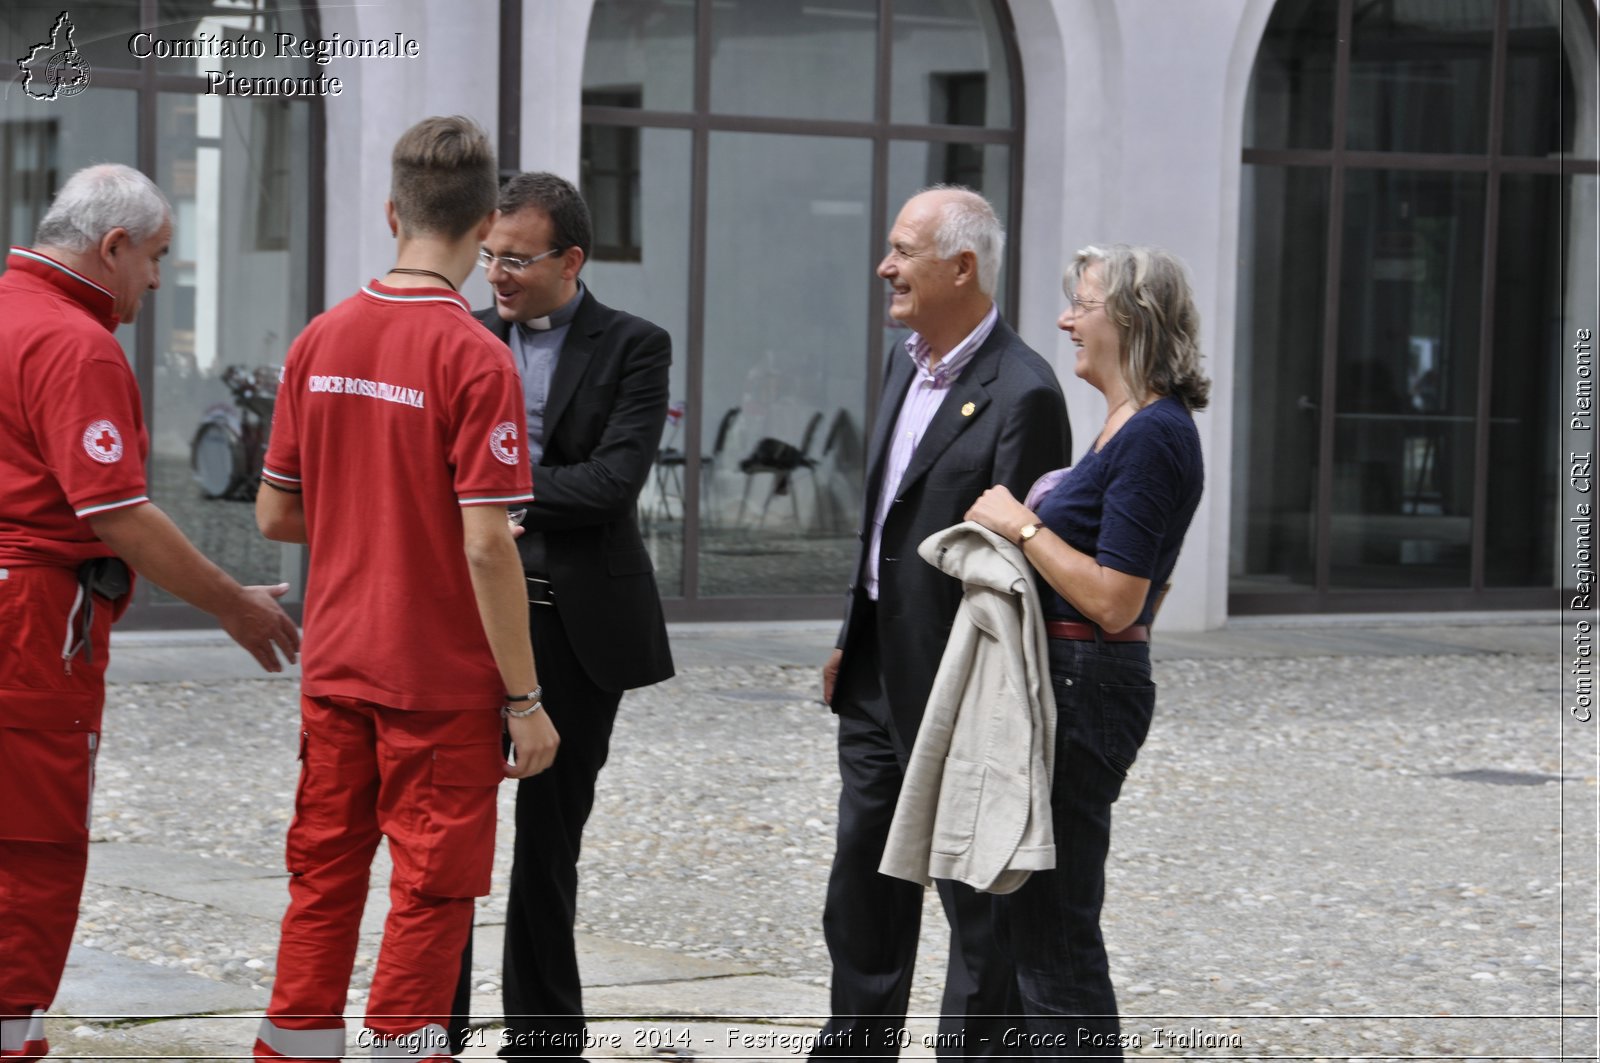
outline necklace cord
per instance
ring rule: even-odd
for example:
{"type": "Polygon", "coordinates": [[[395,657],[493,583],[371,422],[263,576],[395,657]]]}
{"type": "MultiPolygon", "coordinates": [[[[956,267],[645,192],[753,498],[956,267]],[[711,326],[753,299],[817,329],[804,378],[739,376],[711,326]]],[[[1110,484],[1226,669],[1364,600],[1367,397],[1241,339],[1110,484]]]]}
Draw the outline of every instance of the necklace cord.
{"type": "Polygon", "coordinates": [[[401,274],[423,276],[435,278],[443,283],[453,292],[459,292],[457,286],[446,277],[439,273],[428,269],[403,267],[397,266],[392,268],[388,272],[392,274],[401,274]]]}

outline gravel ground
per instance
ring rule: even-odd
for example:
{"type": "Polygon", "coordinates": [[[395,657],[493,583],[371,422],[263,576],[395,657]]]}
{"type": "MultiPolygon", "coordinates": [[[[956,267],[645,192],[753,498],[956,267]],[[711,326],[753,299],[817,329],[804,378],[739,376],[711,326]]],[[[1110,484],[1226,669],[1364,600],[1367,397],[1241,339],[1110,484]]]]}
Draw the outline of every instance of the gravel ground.
{"type": "MultiPolygon", "coordinates": [[[[1595,738],[1589,731],[1563,752],[1559,661],[1538,656],[1158,661],[1158,719],[1117,805],[1104,925],[1128,1035],[1147,1052],[1258,1057],[1439,1056],[1483,1058],[1554,1057],[1563,1021],[1570,1044],[1595,1045],[1595,738]]],[[[701,957],[735,959],[774,975],[825,986],[829,969],[818,923],[836,820],[832,717],[816,702],[813,668],[701,667],[625,700],[585,850],[579,928],[602,937],[701,957]]],[[[266,680],[112,686],[92,837],[99,842],[143,842],[278,870],[296,774],[295,686],[266,680]]],[[[105,950],[239,984],[270,985],[276,924],[91,885],[77,939],[105,950]]],[[[913,1010],[936,1010],[945,940],[936,902],[928,908],[913,1010]]],[[[511,837],[501,835],[494,896],[481,903],[480,920],[500,919],[511,837]]],[[[362,951],[354,996],[362,997],[373,954],[362,951]]],[[[493,965],[477,970],[480,987],[498,982],[493,965]]],[[[502,810],[509,815],[513,787],[502,788],[502,810]]]]}

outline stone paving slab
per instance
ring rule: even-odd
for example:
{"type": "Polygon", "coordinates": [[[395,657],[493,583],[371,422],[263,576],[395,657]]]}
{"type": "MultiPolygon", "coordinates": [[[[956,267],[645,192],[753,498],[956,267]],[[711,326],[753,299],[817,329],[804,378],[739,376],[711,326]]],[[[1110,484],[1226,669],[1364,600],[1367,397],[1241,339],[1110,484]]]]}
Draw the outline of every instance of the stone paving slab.
{"type": "Polygon", "coordinates": [[[80,1019],[111,1020],[119,1017],[139,1019],[208,1014],[260,1007],[265,1003],[260,992],[243,986],[218,982],[193,973],[164,968],[86,946],[72,946],[62,984],[50,1013],[80,1019]]]}
{"type": "MultiPolygon", "coordinates": [[[[657,982],[712,979],[760,973],[753,965],[691,956],[614,941],[579,931],[575,936],[581,973],[586,987],[606,987],[657,982]]],[[[479,923],[474,927],[473,946],[474,957],[499,957],[503,946],[504,923],[479,923]]],[[[497,991],[475,994],[474,1015],[500,1015],[500,998],[497,991]],[[481,1009],[476,1002],[480,997],[487,1002],[481,1009]]]]}
{"type": "MultiPolygon", "coordinates": [[[[91,845],[87,881],[149,893],[222,911],[279,922],[288,904],[287,871],[277,872],[221,858],[208,858],[149,845],[123,843],[91,845]]],[[[388,863],[382,847],[373,863],[372,882],[360,932],[369,935],[380,935],[389,904],[387,895],[388,863]]]]}

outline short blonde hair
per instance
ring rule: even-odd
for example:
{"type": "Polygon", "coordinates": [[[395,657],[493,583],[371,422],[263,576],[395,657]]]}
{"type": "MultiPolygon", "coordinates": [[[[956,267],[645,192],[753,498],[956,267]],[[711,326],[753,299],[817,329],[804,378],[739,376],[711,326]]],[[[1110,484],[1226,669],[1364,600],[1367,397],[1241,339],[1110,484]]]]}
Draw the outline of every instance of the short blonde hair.
{"type": "Polygon", "coordinates": [[[412,126],[397,142],[392,155],[391,199],[402,230],[409,234],[426,233],[451,239],[463,236],[497,208],[498,186],[494,151],[486,132],[469,118],[454,116],[426,118],[412,126]]]}

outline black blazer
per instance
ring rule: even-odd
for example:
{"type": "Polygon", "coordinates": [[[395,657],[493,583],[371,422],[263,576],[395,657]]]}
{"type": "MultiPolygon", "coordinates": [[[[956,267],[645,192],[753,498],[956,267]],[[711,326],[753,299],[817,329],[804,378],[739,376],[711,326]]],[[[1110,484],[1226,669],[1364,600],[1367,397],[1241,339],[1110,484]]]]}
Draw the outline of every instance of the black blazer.
{"type": "MultiPolygon", "coordinates": [[[[1070,432],[1062,390],[1052,367],[999,320],[941,404],[914,453],[885,519],[879,562],[879,593],[876,624],[884,689],[898,729],[909,747],[918,726],[961,598],[962,584],[920,558],[916,549],[926,536],[962,521],[967,509],[987,487],[1004,483],[1020,500],[1041,474],[1069,464],[1070,432]]],[[[894,425],[916,369],[900,343],[889,354],[885,381],[869,449],[860,550],[838,645],[842,648],[841,681],[849,668],[852,640],[859,637],[855,604],[865,596],[866,553],[894,425]]]]}
{"type": "MultiPolygon", "coordinates": [[[[658,589],[637,521],[637,499],[658,453],[669,400],[670,339],[666,331],[650,322],[602,305],[585,289],[553,373],[545,414],[543,458],[533,470],[534,499],[523,526],[543,534],[546,566],[557,608],[576,656],[592,682],[614,693],[671,678],[674,670],[658,589]]],[[[473,315],[503,341],[509,340],[510,326],[492,307],[473,315]]]]}

